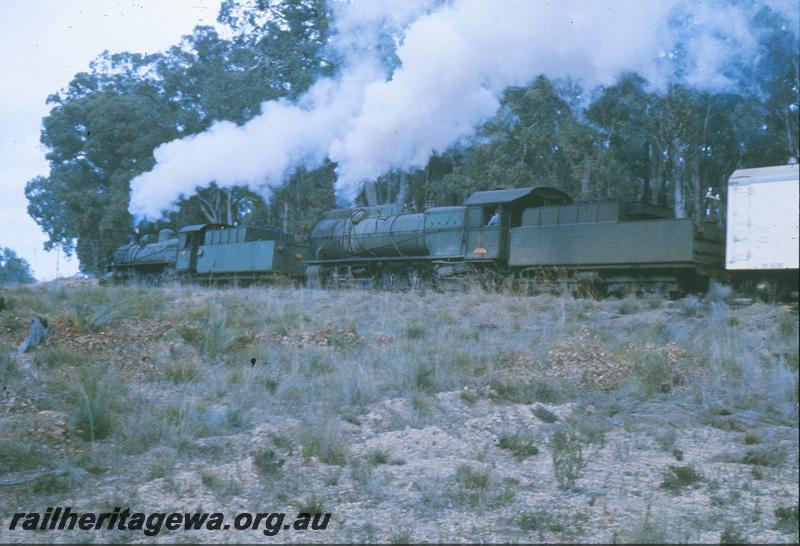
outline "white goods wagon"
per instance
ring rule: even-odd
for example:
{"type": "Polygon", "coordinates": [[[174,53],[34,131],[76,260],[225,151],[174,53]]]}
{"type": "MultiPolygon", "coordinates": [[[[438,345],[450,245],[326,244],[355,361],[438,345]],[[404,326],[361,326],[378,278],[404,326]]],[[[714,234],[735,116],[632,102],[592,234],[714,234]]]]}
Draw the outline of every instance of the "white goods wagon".
{"type": "Polygon", "coordinates": [[[726,269],[740,279],[749,277],[753,281],[770,281],[780,278],[783,284],[797,285],[798,263],[800,259],[800,170],[797,164],[737,170],[731,176],[728,183],[726,252],[726,269]]]}
{"type": "Polygon", "coordinates": [[[727,270],[774,270],[797,269],[800,256],[798,235],[800,214],[800,182],[798,164],[781,166],[737,170],[730,176],[728,187],[726,264],[727,270]]]}

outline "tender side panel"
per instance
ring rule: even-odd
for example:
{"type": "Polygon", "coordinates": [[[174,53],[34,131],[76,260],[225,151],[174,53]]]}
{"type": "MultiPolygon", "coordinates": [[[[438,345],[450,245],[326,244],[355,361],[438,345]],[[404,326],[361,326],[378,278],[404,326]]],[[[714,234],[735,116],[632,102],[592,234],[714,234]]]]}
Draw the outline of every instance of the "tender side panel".
{"type": "Polygon", "coordinates": [[[525,226],[511,229],[509,266],[619,266],[632,264],[645,265],[692,263],[694,259],[694,227],[690,219],[675,219],[628,222],[616,222],[557,225],[525,226]]]}
{"type": "Polygon", "coordinates": [[[268,272],[272,271],[275,257],[275,241],[255,241],[242,243],[202,245],[198,251],[197,268],[197,274],[238,273],[268,272]]]}

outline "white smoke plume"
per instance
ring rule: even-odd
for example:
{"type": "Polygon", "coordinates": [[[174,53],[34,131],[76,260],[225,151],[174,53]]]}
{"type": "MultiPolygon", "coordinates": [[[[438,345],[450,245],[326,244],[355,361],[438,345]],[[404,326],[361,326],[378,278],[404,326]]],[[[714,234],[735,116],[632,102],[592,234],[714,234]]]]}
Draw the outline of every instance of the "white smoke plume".
{"type": "Polygon", "coordinates": [[[225,121],[215,123],[206,132],[160,145],[155,151],[156,167],[132,180],[131,210],[136,214],[155,217],[179,197],[213,181],[222,186],[245,184],[268,197],[268,186],[281,183],[297,166],[317,167],[327,158],[337,162],[337,191],[347,199],[356,195],[360,184],[393,169],[423,168],[430,156],[472,136],[477,128],[497,112],[504,89],[527,84],[542,73],[550,78],[572,77],[588,88],[612,84],[622,72],[639,72],[658,89],[673,77],[674,63],[680,54],[685,83],[710,89],[730,87],[729,64],[757,54],[757,38],[749,23],[755,4],[689,0],[558,0],[453,0],[446,2],[424,1],[356,0],[336,3],[335,33],[332,43],[345,60],[338,76],[320,80],[295,103],[283,100],[262,103],[261,113],[241,127],[225,121]],[[394,37],[400,65],[390,74],[374,59],[377,39],[388,31],[394,37]]]}

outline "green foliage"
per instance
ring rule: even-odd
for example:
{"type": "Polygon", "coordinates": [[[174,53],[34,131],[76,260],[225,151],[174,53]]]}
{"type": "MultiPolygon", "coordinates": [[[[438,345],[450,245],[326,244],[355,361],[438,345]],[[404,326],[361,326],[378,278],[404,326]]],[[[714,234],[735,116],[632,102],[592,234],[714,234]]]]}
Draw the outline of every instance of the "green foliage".
{"type": "Polygon", "coordinates": [[[274,450],[267,448],[261,450],[254,455],[253,462],[255,466],[263,476],[270,478],[278,474],[281,470],[285,460],[277,455],[274,450]]]}
{"type": "Polygon", "coordinates": [[[546,423],[554,423],[559,420],[558,416],[543,406],[538,404],[531,409],[534,415],[542,421],[546,423]]]}
{"type": "Polygon", "coordinates": [[[669,529],[665,521],[653,517],[651,513],[650,506],[648,506],[643,519],[632,525],[625,542],[640,544],[665,544],[671,542],[670,537],[669,529]]]}
{"type": "MultiPolygon", "coordinates": [[[[386,203],[402,194],[418,208],[430,199],[442,204],[459,204],[464,196],[476,190],[549,184],[580,198],[622,196],[668,206],[697,219],[704,214],[704,183],[719,185],[734,168],[784,163],[789,156],[798,156],[798,116],[791,114],[796,106],[798,35],[777,12],[753,9],[750,24],[758,28],[762,56],[737,85],[738,94],[714,93],[675,83],[658,92],[639,74],[626,74],[585,101],[589,92],[570,79],[551,81],[542,75],[526,86],[505,90],[497,114],[480,128],[472,146],[444,150],[430,158],[424,168],[408,173],[390,172],[378,177],[375,194],[386,203]]],[[[255,117],[263,101],[298,98],[318,77],[334,75],[339,61],[327,46],[331,41],[331,8],[327,0],[224,0],[217,19],[224,31],[202,25],[166,51],[149,55],[103,53],[62,90],[47,99],[52,108],[43,123],[42,142],[47,149],[50,173],[27,182],[29,213],[48,235],[47,247],[61,246],[66,252],[76,251],[85,271],[100,272],[109,252],[126,241],[134,226],[128,209],[131,178],[153,167],[153,151],[159,144],[206,130],[214,120],[228,120],[240,124],[255,117]]],[[[288,202],[290,230],[306,235],[325,209],[334,207],[334,164],[329,161],[316,170],[291,172],[285,185],[274,189],[269,203],[246,187],[220,188],[211,184],[180,200],[176,209],[155,222],[140,222],[140,233],[155,233],[159,228],[219,220],[247,225],[281,224],[284,204],[288,202]]],[[[392,35],[382,35],[376,51],[388,70],[399,65],[392,35]]]]}
{"type": "Polygon", "coordinates": [[[512,435],[503,435],[498,438],[498,446],[503,449],[510,451],[518,460],[522,460],[528,457],[539,454],[539,450],[535,444],[535,439],[532,434],[523,431],[519,431],[512,435]]]}
{"type": "Polygon", "coordinates": [[[367,462],[373,465],[377,465],[386,464],[389,462],[389,457],[388,453],[380,449],[376,449],[369,452],[367,456],[367,462]]]}
{"type": "Polygon", "coordinates": [[[720,536],[720,544],[748,544],[751,542],[739,527],[728,521],[720,536]]]}
{"type": "Polygon", "coordinates": [[[798,533],[798,525],[800,522],[800,514],[798,504],[795,505],[783,506],[776,508],[774,512],[776,519],[776,528],[777,528],[786,533],[798,533]]]}
{"type": "Polygon", "coordinates": [[[770,467],[776,467],[781,465],[786,459],[786,455],[785,451],[775,446],[766,446],[764,447],[754,448],[748,449],[742,457],[740,462],[743,464],[770,467]]]}
{"type": "Polygon", "coordinates": [[[328,420],[323,422],[304,426],[300,433],[300,441],[303,456],[306,461],[315,456],[322,463],[334,465],[341,465],[346,462],[349,452],[344,436],[336,420],[328,420]]]}
{"type": "Polygon", "coordinates": [[[0,247],[0,285],[11,284],[27,284],[35,281],[30,265],[25,259],[18,256],[14,250],[4,247],[0,247]]]}
{"type": "Polygon", "coordinates": [[[164,376],[174,383],[178,384],[191,382],[195,380],[200,376],[201,370],[197,365],[190,361],[182,360],[170,361],[165,364],[164,369],[164,376]]]}
{"type": "MultiPolygon", "coordinates": [[[[67,87],[47,99],[52,109],[44,120],[41,140],[48,150],[50,174],[34,178],[27,183],[28,211],[49,237],[45,248],[60,246],[68,253],[76,251],[84,271],[99,273],[112,250],[126,242],[134,223],[128,209],[131,178],[153,167],[153,149],[164,142],[205,130],[215,120],[230,120],[239,124],[255,116],[262,101],[301,94],[320,73],[332,70],[332,63],[321,63],[320,53],[328,35],[328,11],[323,0],[309,0],[300,2],[225,2],[220,9],[220,21],[229,26],[230,36],[224,39],[213,27],[199,26],[179,44],[164,52],[149,55],[102,53],[90,66],[90,71],[77,74],[67,87]]],[[[272,220],[262,197],[240,186],[223,191],[211,186],[179,202],[177,210],[156,223],[142,222],[140,233],[154,233],[161,228],[215,220],[263,224],[272,220]],[[233,217],[227,218],[228,203],[233,217]]],[[[334,203],[331,178],[315,181],[317,191],[304,193],[291,212],[309,217],[334,203]]]]}
{"type": "Polygon", "coordinates": [[[563,424],[553,434],[550,444],[554,474],[559,485],[562,489],[572,488],[589,462],[584,452],[584,440],[576,428],[569,424],[563,424]]]}
{"type": "Polygon", "coordinates": [[[666,470],[664,477],[659,487],[676,494],[686,487],[693,485],[703,479],[702,475],[690,466],[676,466],[672,465],[666,470]]]}
{"type": "Polygon", "coordinates": [[[497,482],[489,472],[466,465],[461,465],[456,469],[455,482],[445,493],[456,501],[457,503],[475,508],[481,507],[490,508],[497,508],[509,504],[513,499],[514,495],[513,490],[497,482]]]}
{"type": "Polygon", "coordinates": [[[104,366],[88,363],[80,366],[74,374],[70,374],[58,382],[61,392],[69,404],[71,423],[83,439],[91,441],[101,440],[110,435],[121,419],[122,397],[122,382],[117,370],[111,366],[104,366]]]}
{"type": "Polygon", "coordinates": [[[297,509],[299,514],[305,513],[308,514],[319,514],[324,513],[325,507],[325,503],[323,499],[315,494],[311,494],[297,503],[297,509]]]}

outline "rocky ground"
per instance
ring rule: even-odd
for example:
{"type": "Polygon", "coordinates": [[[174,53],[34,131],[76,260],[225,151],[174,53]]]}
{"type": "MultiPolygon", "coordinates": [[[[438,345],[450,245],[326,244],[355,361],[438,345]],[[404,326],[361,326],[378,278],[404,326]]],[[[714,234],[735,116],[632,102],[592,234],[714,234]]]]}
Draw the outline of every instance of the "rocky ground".
{"type": "Polygon", "coordinates": [[[526,297],[478,292],[464,294],[295,291],[281,288],[232,289],[106,287],[54,284],[1,290],[7,308],[0,312],[0,520],[0,542],[705,542],[785,542],[798,540],[798,316],[796,306],[735,302],[728,290],[717,287],[705,297],[670,301],[653,296],[600,301],[551,296],[526,297]],[[110,511],[117,506],[143,512],[221,511],[230,519],[238,512],[331,512],[325,531],[283,531],[270,538],[256,531],[163,531],[152,538],[135,531],[9,531],[11,514],[67,505],[81,511],[110,511]],[[21,356],[13,355],[33,314],[46,317],[54,332],[44,345],[21,356]]]}

